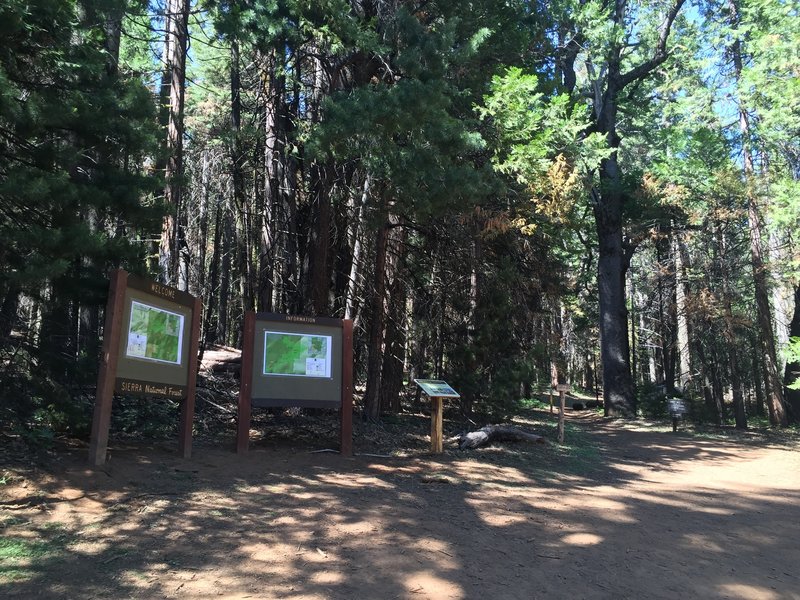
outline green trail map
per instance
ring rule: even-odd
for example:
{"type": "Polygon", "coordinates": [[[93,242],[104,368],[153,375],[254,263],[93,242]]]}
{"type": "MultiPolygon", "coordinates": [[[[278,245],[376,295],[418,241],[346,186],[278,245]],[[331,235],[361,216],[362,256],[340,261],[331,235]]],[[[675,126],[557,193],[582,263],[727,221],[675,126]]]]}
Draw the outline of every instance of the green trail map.
{"type": "Polygon", "coordinates": [[[133,301],[131,307],[131,311],[126,354],[130,357],[175,364],[180,364],[180,354],[182,339],[184,316],[153,306],[133,301]]]}
{"type": "Polygon", "coordinates": [[[331,367],[331,336],[297,334],[280,332],[265,331],[264,375],[279,375],[313,377],[330,377],[331,367]]]}

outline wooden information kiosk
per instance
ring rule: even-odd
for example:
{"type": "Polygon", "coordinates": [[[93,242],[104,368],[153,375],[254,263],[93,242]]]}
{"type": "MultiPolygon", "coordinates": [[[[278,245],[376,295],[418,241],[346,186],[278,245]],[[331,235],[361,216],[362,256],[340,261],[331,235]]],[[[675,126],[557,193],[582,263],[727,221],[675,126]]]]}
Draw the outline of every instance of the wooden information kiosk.
{"type": "Polygon", "coordinates": [[[248,451],[252,407],[282,407],[331,408],[340,410],[340,450],[343,455],[352,456],[353,368],[353,325],[352,320],[254,312],[250,311],[245,314],[242,353],[240,392],[238,406],[237,452],[241,454],[248,451]]]}
{"type": "Polygon", "coordinates": [[[201,305],[200,300],[183,291],[132,275],[121,269],[116,269],[111,276],[103,337],[103,344],[92,424],[90,451],[90,462],[96,466],[105,464],[113,397],[114,393],[129,395],[160,396],[180,401],[179,453],[185,458],[191,457],[192,429],[194,412],[201,305]]]}

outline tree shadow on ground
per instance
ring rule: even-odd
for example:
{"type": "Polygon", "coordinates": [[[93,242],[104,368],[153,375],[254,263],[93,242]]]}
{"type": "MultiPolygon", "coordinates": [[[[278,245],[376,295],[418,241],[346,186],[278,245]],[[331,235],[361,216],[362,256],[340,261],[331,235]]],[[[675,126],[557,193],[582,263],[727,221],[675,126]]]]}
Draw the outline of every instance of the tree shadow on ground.
{"type": "Polygon", "coordinates": [[[106,470],[84,469],[84,454],[76,451],[28,478],[37,485],[6,503],[2,539],[40,545],[30,558],[0,562],[0,595],[11,598],[114,598],[129,597],[244,598],[610,598],[795,598],[800,584],[797,575],[800,494],[796,470],[785,479],[749,480],[740,469],[766,467],[758,450],[727,441],[701,441],[666,433],[638,432],[589,424],[586,434],[600,446],[601,462],[584,474],[571,473],[558,453],[537,454],[535,449],[509,457],[500,450],[463,454],[454,451],[438,457],[389,458],[319,454],[265,440],[242,458],[216,446],[197,444],[193,460],[180,460],[168,447],[139,445],[113,448],[106,470]],[[543,456],[554,464],[538,464],[543,456]]]}

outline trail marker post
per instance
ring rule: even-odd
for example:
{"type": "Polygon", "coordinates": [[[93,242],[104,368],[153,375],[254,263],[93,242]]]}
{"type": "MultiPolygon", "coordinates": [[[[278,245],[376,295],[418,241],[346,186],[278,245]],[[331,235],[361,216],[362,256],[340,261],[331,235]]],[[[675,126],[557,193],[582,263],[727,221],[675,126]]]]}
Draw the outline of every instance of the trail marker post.
{"type": "Polygon", "coordinates": [[[565,397],[570,388],[568,384],[560,383],[556,385],[556,390],[559,394],[559,407],[558,430],[558,440],[559,444],[564,444],[565,414],[565,397]]]}

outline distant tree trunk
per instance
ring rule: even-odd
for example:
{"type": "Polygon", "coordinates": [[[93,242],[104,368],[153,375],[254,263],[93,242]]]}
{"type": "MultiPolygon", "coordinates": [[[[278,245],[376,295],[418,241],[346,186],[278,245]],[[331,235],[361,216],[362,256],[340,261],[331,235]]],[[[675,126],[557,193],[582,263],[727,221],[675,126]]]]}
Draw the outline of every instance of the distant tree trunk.
{"type": "Polygon", "coordinates": [[[345,319],[352,319],[355,311],[356,298],[357,292],[357,282],[359,275],[362,245],[361,238],[361,226],[363,219],[363,213],[369,197],[371,179],[369,174],[366,174],[364,179],[363,190],[354,215],[352,216],[348,236],[352,243],[352,258],[347,285],[345,300],[345,319]]]}
{"type": "Polygon", "coordinates": [[[220,264],[221,255],[223,251],[223,208],[221,199],[217,202],[214,229],[213,252],[209,269],[209,282],[204,307],[204,346],[217,344],[219,331],[219,314],[215,315],[218,295],[220,264]]]}
{"type": "Polygon", "coordinates": [[[332,165],[328,164],[316,165],[315,172],[314,190],[312,201],[312,223],[308,258],[309,268],[307,302],[308,311],[315,315],[322,315],[327,314],[332,272],[330,268],[332,263],[330,255],[332,211],[329,193],[329,187],[333,178],[332,165]]]}
{"type": "Polygon", "coordinates": [[[702,379],[702,390],[705,403],[709,414],[715,416],[715,421],[718,426],[722,426],[724,419],[724,408],[722,396],[717,394],[713,378],[713,374],[716,368],[714,364],[709,363],[701,340],[695,340],[695,352],[700,364],[702,379]]]}
{"type": "Polygon", "coordinates": [[[19,289],[15,286],[10,284],[0,288],[2,291],[2,302],[0,302],[0,347],[10,340],[11,333],[17,320],[17,312],[19,304],[19,289]]]}
{"type": "Polygon", "coordinates": [[[231,41],[230,87],[231,95],[231,121],[233,136],[231,151],[231,166],[235,220],[236,224],[237,267],[239,278],[239,288],[242,312],[254,309],[253,300],[254,296],[252,288],[253,279],[251,275],[249,246],[250,234],[247,197],[246,199],[243,165],[244,159],[241,138],[241,89],[239,59],[239,45],[235,36],[231,41]]]}
{"type": "Polygon", "coordinates": [[[188,21],[190,0],[169,0],[167,5],[168,23],[166,36],[170,39],[164,44],[168,52],[166,58],[170,84],[166,147],[167,161],[165,173],[166,185],[164,192],[164,199],[171,211],[163,220],[159,255],[159,264],[163,280],[172,285],[177,284],[178,262],[180,248],[179,231],[179,216],[183,169],[183,152],[185,73],[188,33],[188,21]]]}
{"type": "Polygon", "coordinates": [[[231,219],[229,211],[225,210],[223,217],[222,242],[222,254],[221,279],[219,293],[219,308],[217,324],[218,343],[225,345],[229,344],[229,303],[231,283],[231,242],[232,234],[231,219]]]}
{"type": "Polygon", "coordinates": [[[675,271],[675,304],[677,327],[677,352],[679,369],[678,370],[678,385],[681,392],[685,392],[691,378],[691,357],[689,341],[689,326],[685,274],[689,264],[688,252],[683,242],[677,235],[673,235],[673,247],[675,271]]]}
{"type": "Polygon", "coordinates": [[[208,234],[211,174],[209,150],[205,149],[202,153],[201,187],[200,191],[197,250],[197,259],[196,272],[194,275],[195,286],[193,290],[193,294],[201,297],[205,297],[206,271],[206,259],[208,234]]]}
{"type": "Polygon", "coordinates": [[[406,290],[405,263],[407,228],[398,225],[400,220],[392,214],[389,221],[392,227],[387,246],[387,275],[389,282],[387,315],[381,381],[381,405],[385,411],[397,413],[401,410],[400,394],[402,390],[406,340],[405,322],[407,294],[406,290]]]}
{"type": "MultiPolygon", "coordinates": [[[[795,390],[787,388],[787,401],[789,412],[789,417],[793,423],[800,423],[800,390],[795,390]]],[[[800,338],[800,286],[795,286],[794,295],[794,303],[795,301],[793,316],[789,330],[789,336],[792,337],[800,338]]],[[[794,361],[786,364],[784,375],[784,385],[788,385],[800,379],[800,361],[794,361]]]]}
{"type": "Polygon", "coordinates": [[[730,280],[730,272],[726,265],[729,261],[726,260],[729,246],[725,233],[721,225],[717,222],[716,229],[721,262],[722,292],[724,334],[727,350],[729,377],[731,383],[736,429],[747,429],[747,420],[741,378],[739,357],[736,351],[737,339],[734,322],[734,317],[732,305],[734,292],[730,280]]]}
{"type": "Polygon", "coordinates": [[[667,293],[664,281],[666,277],[664,273],[663,265],[665,261],[665,252],[663,247],[666,241],[663,237],[655,243],[657,260],[659,267],[659,272],[657,276],[657,292],[659,316],[656,326],[658,341],[654,350],[655,364],[655,382],[658,384],[665,384],[665,374],[668,369],[666,364],[668,360],[669,350],[669,341],[670,337],[667,325],[669,312],[666,305],[667,293]]]}
{"type": "Polygon", "coordinates": [[[381,407],[380,401],[381,371],[383,351],[385,314],[385,302],[386,260],[389,224],[386,220],[379,228],[376,234],[374,278],[370,306],[370,320],[368,340],[369,356],[368,354],[366,391],[364,400],[367,418],[373,421],[379,420],[381,407]]]}

